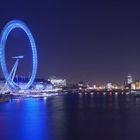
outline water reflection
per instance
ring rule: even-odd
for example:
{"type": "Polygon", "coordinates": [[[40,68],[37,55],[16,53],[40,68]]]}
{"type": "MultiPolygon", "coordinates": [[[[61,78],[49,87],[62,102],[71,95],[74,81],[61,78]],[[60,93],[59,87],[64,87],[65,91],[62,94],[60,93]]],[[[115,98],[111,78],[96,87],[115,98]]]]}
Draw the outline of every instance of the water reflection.
{"type": "Polygon", "coordinates": [[[85,94],[71,94],[73,95],[58,96],[54,97],[50,97],[46,99],[35,99],[17,100],[13,100],[10,102],[0,104],[0,140],[12,140],[10,139],[18,140],[79,140],[87,140],[94,139],[98,140],[103,139],[112,140],[122,140],[126,139],[129,140],[136,139],[140,139],[139,133],[140,127],[140,99],[132,97],[128,95],[120,94],[85,94]]]}
{"type": "Polygon", "coordinates": [[[0,127],[2,129],[0,132],[0,137],[2,134],[2,140],[10,140],[11,138],[16,139],[25,140],[35,139],[33,140],[43,139],[44,135],[45,137],[48,132],[48,128],[47,125],[43,125],[48,121],[47,118],[47,110],[44,111],[44,107],[45,107],[42,101],[30,99],[31,100],[26,99],[28,100],[14,100],[8,103],[5,103],[1,104],[0,109],[0,122],[3,122],[3,127],[0,127]],[[3,118],[2,116],[1,114],[3,114],[3,118]],[[3,129],[4,127],[5,129],[5,130],[3,129]]]}

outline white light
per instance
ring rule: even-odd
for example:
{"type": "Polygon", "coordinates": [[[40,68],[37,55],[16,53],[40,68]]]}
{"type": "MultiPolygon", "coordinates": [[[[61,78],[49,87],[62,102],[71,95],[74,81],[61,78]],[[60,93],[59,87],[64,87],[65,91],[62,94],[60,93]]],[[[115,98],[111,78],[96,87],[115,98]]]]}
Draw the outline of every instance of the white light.
{"type": "Polygon", "coordinates": [[[127,95],[131,93],[130,92],[126,92],[127,95]]]}
{"type": "Polygon", "coordinates": [[[91,92],[91,96],[92,95],[95,93],[91,92]]]}

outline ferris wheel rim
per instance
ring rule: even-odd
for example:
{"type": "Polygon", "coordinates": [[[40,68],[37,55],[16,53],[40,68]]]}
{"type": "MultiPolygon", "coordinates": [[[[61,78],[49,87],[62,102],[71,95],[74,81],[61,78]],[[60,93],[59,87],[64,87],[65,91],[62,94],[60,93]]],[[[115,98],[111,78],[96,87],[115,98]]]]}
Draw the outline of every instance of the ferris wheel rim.
{"type": "Polygon", "coordinates": [[[28,89],[32,84],[35,78],[37,71],[37,51],[35,41],[32,34],[30,30],[24,22],[20,20],[13,20],[9,22],[5,25],[5,26],[2,33],[0,43],[0,61],[3,73],[5,78],[7,82],[12,88],[16,89],[16,84],[9,76],[8,67],[7,69],[5,54],[6,42],[9,35],[11,31],[17,28],[19,28],[23,30],[26,34],[30,42],[30,46],[32,51],[32,73],[30,78],[28,82],[24,85],[19,85],[19,88],[22,89],[28,89]]]}

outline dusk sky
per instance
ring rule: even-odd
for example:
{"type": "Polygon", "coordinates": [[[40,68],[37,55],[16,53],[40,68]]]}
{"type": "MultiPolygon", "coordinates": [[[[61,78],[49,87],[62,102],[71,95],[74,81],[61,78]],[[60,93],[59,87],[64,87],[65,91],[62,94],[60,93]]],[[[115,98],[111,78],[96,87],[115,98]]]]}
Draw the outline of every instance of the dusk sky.
{"type": "MultiPolygon", "coordinates": [[[[2,0],[0,3],[0,32],[8,21],[15,19],[23,20],[31,30],[36,42],[38,53],[38,63],[39,61],[37,77],[48,79],[47,78],[52,75],[68,79],[66,80],[71,83],[82,81],[87,81],[95,83],[116,82],[123,82],[129,73],[135,77],[140,79],[140,6],[136,1],[122,0],[95,0],[46,0],[42,1],[28,0],[2,0]]],[[[27,56],[25,59],[26,62],[19,66],[19,72],[24,75],[25,72],[27,76],[31,68],[30,49],[28,46],[29,42],[23,31],[16,30],[11,33],[7,42],[7,50],[6,48],[9,66],[11,63],[10,56],[16,55],[16,51],[21,52],[27,56]],[[26,61],[28,57],[30,61],[26,61]]],[[[2,71],[0,76],[3,77],[2,71]]]]}

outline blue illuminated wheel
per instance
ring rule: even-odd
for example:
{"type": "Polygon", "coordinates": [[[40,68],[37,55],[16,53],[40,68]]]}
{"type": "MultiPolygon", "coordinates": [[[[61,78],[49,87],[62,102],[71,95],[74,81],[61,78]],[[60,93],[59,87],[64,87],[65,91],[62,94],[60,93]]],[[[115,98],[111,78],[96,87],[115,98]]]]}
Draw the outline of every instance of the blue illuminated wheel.
{"type": "Polygon", "coordinates": [[[32,70],[32,74],[28,82],[24,85],[18,85],[19,86],[18,88],[23,89],[28,89],[32,84],[35,78],[37,70],[37,54],[36,45],[33,37],[31,32],[24,22],[23,22],[19,20],[13,20],[9,22],[8,22],[4,28],[2,34],[0,42],[0,61],[3,73],[6,80],[9,85],[14,89],[16,89],[17,87],[17,84],[13,81],[9,75],[9,74],[6,63],[5,52],[5,48],[7,39],[9,34],[13,29],[18,28],[22,29],[25,32],[29,39],[31,45],[32,53],[32,61],[33,65],[32,70]]]}

